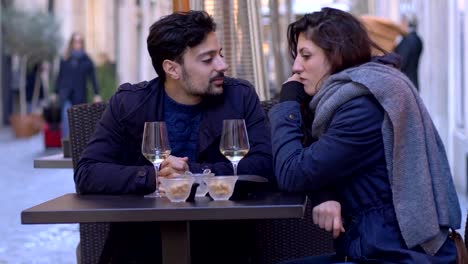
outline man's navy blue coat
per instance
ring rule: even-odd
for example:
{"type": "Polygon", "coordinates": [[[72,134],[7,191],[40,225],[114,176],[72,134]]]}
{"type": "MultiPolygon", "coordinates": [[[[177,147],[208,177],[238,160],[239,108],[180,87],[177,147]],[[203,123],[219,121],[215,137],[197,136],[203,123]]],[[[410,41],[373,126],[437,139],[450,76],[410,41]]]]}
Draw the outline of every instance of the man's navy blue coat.
{"type": "MultiPolygon", "coordinates": [[[[145,121],[162,121],[164,116],[164,108],[163,103],[165,94],[163,85],[157,77],[149,82],[144,82],[134,85],[124,83],[110,100],[109,105],[98,123],[94,134],[77,165],[74,177],[78,192],[82,193],[147,194],[155,191],[155,172],[151,163],[145,159],[141,153],[142,134],[145,121]]],[[[217,175],[232,175],[233,171],[231,163],[219,152],[219,145],[223,119],[245,119],[250,143],[250,150],[247,156],[239,162],[238,174],[254,174],[263,176],[275,183],[272,167],[271,142],[268,121],[253,87],[246,81],[230,78],[225,78],[223,95],[206,97],[201,101],[202,111],[202,118],[200,126],[196,160],[189,162],[190,171],[197,173],[208,167],[217,175]]]]}

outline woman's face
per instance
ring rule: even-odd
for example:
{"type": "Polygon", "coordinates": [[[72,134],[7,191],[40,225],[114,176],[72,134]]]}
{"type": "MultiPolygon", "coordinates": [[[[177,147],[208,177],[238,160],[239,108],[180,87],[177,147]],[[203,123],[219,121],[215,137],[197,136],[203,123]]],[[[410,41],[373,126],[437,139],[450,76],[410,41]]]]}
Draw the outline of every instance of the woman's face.
{"type": "Polygon", "coordinates": [[[300,80],[300,82],[304,84],[304,88],[306,93],[311,96],[315,95],[320,87],[321,83],[330,72],[331,66],[322,49],[314,44],[311,40],[307,40],[304,33],[300,33],[298,37],[297,51],[297,55],[294,61],[293,68],[292,66],[293,73],[297,74],[300,80]]]}
{"type": "Polygon", "coordinates": [[[83,39],[81,35],[77,34],[73,36],[72,45],[72,49],[75,50],[79,50],[83,49],[83,39]]]}

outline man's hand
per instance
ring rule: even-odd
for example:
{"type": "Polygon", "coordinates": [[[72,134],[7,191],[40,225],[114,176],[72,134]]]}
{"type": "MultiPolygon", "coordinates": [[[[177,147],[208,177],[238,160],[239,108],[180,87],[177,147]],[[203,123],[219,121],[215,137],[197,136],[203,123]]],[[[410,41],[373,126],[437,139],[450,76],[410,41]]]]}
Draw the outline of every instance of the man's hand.
{"type": "Polygon", "coordinates": [[[177,176],[179,174],[183,174],[186,172],[185,171],[189,170],[188,161],[188,157],[181,157],[183,158],[173,156],[171,155],[162,162],[160,166],[160,170],[158,176],[161,177],[168,177],[168,178],[177,176]]]}
{"type": "Polygon", "coordinates": [[[341,232],[345,232],[342,222],[341,213],[341,206],[339,202],[333,201],[327,201],[318,205],[313,208],[313,220],[314,224],[317,224],[321,228],[333,233],[333,237],[334,239],[338,238],[341,232]]]}

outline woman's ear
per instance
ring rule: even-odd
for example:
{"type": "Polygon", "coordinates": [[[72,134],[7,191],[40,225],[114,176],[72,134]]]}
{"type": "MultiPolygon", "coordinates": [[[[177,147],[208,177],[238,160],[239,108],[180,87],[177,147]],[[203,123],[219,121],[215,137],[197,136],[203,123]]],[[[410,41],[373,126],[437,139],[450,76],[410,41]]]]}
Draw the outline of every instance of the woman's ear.
{"type": "Polygon", "coordinates": [[[181,65],[178,63],[174,61],[166,59],[166,60],[163,61],[162,66],[164,71],[166,75],[166,78],[169,77],[176,80],[180,79],[181,73],[180,72],[181,65]]]}

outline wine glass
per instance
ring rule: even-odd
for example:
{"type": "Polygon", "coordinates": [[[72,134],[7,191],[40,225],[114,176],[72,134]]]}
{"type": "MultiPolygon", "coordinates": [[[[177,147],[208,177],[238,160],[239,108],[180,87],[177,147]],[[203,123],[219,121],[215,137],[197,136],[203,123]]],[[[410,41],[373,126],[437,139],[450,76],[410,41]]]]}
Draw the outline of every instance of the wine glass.
{"type": "Polygon", "coordinates": [[[156,188],[155,192],[147,196],[156,197],[161,197],[159,190],[159,186],[158,177],[160,164],[170,155],[171,151],[170,145],[168,137],[166,125],[162,120],[158,122],[145,122],[141,149],[143,156],[151,162],[154,166],[156,174],[156,188]]]}
{"type": "Polygon", "coordinates": [[[232,119],[228,120],[223,120],[223,126],[221,138],[220,143],[220,150],[223,155],[229,160],[230,160],[233,166],[234,175],[237,175],[237,166],[240,160],[248,153],[250,148],[247,130],[244,119],[232,119]]]}

